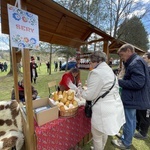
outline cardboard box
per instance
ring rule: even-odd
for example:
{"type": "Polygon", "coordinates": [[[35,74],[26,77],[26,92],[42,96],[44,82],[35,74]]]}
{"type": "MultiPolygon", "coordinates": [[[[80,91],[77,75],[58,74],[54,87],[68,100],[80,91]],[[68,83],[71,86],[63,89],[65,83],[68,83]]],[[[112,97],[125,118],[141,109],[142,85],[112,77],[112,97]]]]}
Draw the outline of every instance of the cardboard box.
{"type": "Polygon", "coordinates": [[[48,99],[50,98],[43,98],[39,99],[33,101],[33,106],[34,116],[36,120],[38,125],[40,126],[44,124],[53,120],[58,119],[58,106],[52,104],[52,102],[48,99]],[[35,114],[35,109],[38,108],[45,106],[49,106],[48,105],[51,107],[44,110],[40,111],[36,113],[35,114]]]}

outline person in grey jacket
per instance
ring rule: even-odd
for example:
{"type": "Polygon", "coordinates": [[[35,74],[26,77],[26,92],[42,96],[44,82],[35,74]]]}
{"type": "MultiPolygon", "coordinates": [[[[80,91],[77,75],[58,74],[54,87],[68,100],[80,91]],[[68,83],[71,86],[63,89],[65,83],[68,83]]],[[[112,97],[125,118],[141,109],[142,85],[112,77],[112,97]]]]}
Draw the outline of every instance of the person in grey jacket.
{"type": "Polygon", "coordinates": [[[126,122],[124,126],[123,127],[123,134],[120,139],[122,140],[112,140],[112,144],[121,149],[126,149],[130,148],[136,127],[136,109],[143,110],[150,108],[150,78],[147,64],[146,63],[141,57],[136,54],[133,46],[129,44],[124,44],[118,51],[121,60],[124,62],[125,72],[123,79],[119,79],[119,85],[122,89],[121,96],[123,103],[125,112],[126,122]]]}
{"type": "Polygon", "coordinates": [[[106,55],[104,52],[100,51],[95,51],[90,57],[90,68],[93,68],[92,69],[89,73],[87,80],[87,89],[82,91],[81,96],[88,101],[92,101],[93,102],[100,96],[110,89],[110,86],[111,88],[114,82],[114,86],[107,95],[103,98],[99,98],[97,102],[93,105],[92,110],[91,127],[93,138],[94,150],[103,150],[107,141],[108,135],[112,136],[118,133],[121,127],[125,122],[125,118],[123,105],[119,94],[119,90],[118,81],[116,78],[116,76],[113,72],[113,71],[106,62],[106,55]]]}

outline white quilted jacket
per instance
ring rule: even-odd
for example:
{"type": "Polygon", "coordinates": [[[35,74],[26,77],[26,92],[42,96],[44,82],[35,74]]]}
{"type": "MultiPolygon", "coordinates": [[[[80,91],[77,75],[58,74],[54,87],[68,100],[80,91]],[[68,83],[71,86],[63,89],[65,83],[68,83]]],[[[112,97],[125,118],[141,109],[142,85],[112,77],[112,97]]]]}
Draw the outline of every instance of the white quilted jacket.
{"type": "MultiPolygon", "coordinates": [[[[103,98],[100,98],[93,107],[92,110],[92,116],[91,123],[93,127],[102,132],[108,135],[114,135],[118,133],[121,127],[125,122],[124,110],[122,102],[120,97],[119,92],[118,80],[116,78],[116,82],[110,93],[103,98]]],[[[81,96],[87,100],[94,100],[105,92],[113,85],[114,79],[116,76],[114,78],[114,74],[111,68],[104,62],[103,62],[100,64],[94,69],[89,73],[87,81],[87,90],[83,91],[81,96]]]]}

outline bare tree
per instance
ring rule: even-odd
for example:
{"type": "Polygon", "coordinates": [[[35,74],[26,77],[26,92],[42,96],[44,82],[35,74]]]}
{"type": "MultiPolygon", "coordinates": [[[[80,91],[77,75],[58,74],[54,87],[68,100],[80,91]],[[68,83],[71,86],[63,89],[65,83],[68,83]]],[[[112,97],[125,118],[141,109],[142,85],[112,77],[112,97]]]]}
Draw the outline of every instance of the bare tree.
{"type": "Polygon", "coordinates": [[[146,22],[146,26],[149,27],[150,19],[150,2],[139,1],[135,0],[79,0],[55,0],[63,6],[75,13],[81,17],[87,20],[92,24],[105,31],[111,35],[111,36],[116,37],[116,34],[119,27],[124,21],[126,18],[130,18],[134,15],[138,16],[143,22],[144,20],[144,26],[146,22]]]}
{"type": "Polygon", "coordinates": [[[134,15],[139,16],[141,20],[142,19],[148,14],[150,13],[150,7],[149,9],[150,3],[149,5],[146,3],[141,3],[141,1],[129,0],[106,0],[105,3],[108,13],[109,13],[108,18],[110,20],[108,26],[105,30],[109,30],[110,35],[114,37],[116,37],[116,34],[119,27],[122,23],[123,22],[124,22],[126,18],[130,18],[134,15]]]}

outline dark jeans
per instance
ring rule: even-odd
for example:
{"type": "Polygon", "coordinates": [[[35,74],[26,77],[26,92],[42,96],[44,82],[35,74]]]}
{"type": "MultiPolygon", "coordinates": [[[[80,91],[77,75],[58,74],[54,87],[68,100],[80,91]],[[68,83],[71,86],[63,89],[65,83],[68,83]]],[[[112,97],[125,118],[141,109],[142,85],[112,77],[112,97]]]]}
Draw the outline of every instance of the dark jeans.
{"type": "Polygon", "coordinates": [[[20,99],[21,102],[25,102],[25,99],[23,98],[20,99]]]}
{"type": "Polygon", "coordinates": [[[148,110],[137,110],[136,112],[136,116],[137,120],[136,129],[142,134],[140,135],[146,136],[148,132],[148,129],[150,125],[150,116],[148,117],[146,117],[147,111],[148,110]]]}
{"type": "Polygon", "coordinates": [[[31,83],[34,83],[32,82],[36,83],[36,78],[31,77],[33,78],[31,78],[31,83]]]}

